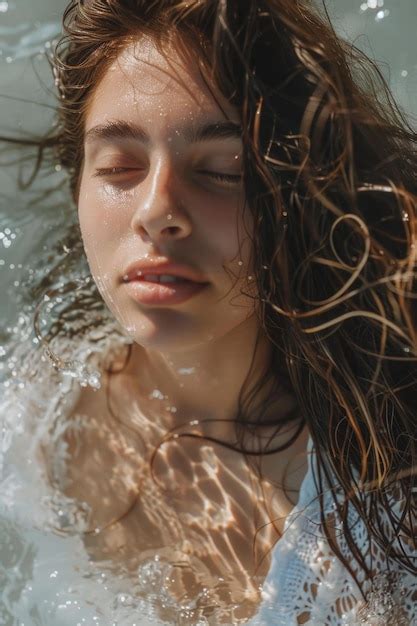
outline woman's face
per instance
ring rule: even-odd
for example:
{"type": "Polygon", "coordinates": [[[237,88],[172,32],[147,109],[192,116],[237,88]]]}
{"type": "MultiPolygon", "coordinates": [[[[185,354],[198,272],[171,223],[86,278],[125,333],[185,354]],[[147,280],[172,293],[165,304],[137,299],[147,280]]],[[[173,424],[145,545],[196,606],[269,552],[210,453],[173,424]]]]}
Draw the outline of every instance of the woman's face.
{"type": "Polygon", "coordinates": [[[253,323],[254,303],[249,294],[255,295],[254,279],[249,268],[251,220],[248,209],[244,211],[244,195],[241,177],[242,151],[238,111],[222,98],[219,106],[202,79],[193,61],[184,61],[172,44],[162,56],[150,39],[141,38],[124,50],[109,69],[97,87],[87,109],[85,131],[85,158],[81,176],[78,209],[84,245],[93,276],[108,307],[133,339],[140,345],[161,350],[185,350],[223,337],[239,325],[253,323]]]}

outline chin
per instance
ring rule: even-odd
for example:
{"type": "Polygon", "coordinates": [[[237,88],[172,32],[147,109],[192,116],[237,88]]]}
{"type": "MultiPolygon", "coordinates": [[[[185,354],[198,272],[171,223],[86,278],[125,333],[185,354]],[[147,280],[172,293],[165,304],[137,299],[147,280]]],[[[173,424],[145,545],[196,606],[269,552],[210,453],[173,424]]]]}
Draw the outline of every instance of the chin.
{"type": "Polygon", "coordinates": [[[209,329],[204,328],[184,312],[180,313],[176,311],[160,309],[151,315],[132,316],[128,319],[121,319],[120,315],[116,316],[118,321],[125,330],[126,334],[136,343],[146,349],[164,352],[185,352],[209,343],[214,340],[214,333],[209,329]]]}

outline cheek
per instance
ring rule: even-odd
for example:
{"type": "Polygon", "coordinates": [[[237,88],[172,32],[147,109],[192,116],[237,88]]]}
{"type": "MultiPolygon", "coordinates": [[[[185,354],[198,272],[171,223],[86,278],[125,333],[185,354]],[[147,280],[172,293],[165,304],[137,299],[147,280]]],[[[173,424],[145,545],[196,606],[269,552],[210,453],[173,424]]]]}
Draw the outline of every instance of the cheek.
{"type": "Polygon", "coordinates": [[[221,256],[222,262],[228,264],[237,260],[247,261],[250,253],[250,238],[253,231],[253,222],[249,210],[244,207],[244,199],[234,199],[214,202],[210,207],[205,207],[205,210],[201,212],[199,220],[200,224],[200,229],[203,234],[205,240],[211,248],[216,250],[217,256],[221,256]]]}
{"type": "Polygon", "coordinates": [[[253,222],[246,217],[243,217],[242,212],[236,213],[233,220],[229,220],[220,236],[221,238],[224,254],[224,262],[227,267],[245,283],[246,277],[252,273],[253,265],[251,258],[253,246],[252,240],[253,232],[253,222]]]}
{"type": "Polygon", "coordinates": [[[81,232],[87,256],[94,254],[100,255],[105,252],[107,248],[111,248],[117,245],[126,229],[127,212],[124,209],[127,203],[118,199],[117,204],[113,195],[104,189],[98,190],[94,189],[90,190],[87,185],[81,185],[78,206],[78,215],[81,232]]]}

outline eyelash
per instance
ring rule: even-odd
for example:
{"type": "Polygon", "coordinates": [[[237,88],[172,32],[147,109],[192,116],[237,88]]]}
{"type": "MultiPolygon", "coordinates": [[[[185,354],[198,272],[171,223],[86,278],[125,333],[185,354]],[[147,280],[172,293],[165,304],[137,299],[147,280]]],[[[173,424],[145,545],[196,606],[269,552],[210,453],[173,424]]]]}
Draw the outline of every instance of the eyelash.
{"type": "MultiPolygon", "coordinates": [[[[218,180],[222,182],[237,183],[241,181],[242,177],[239,175],[225,174],[216,172],[212,172],[207,170],[199,170],[198,173],[207,175],[212,178],[218,180]]],[[[98,168],[93,176],[99,177],[112,176],[116,176],[127,172],[135,168],[116,168],[98,168]]]]}

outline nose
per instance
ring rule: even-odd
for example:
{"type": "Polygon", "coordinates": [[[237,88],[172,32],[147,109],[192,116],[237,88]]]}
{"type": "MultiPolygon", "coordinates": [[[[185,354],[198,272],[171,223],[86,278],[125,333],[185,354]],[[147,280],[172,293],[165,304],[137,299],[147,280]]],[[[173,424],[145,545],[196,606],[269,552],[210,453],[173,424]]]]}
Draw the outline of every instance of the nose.
{"type": "Polygon", "coordinates": [[[140,184],[136,210],[132,217],[131,228],[146,241],[151,241],[158,244],[172,240],[185,238],[190,235],[192,228],[190,218],[184,210],[179,200],[179,182],[171,164],[166,157],[160,157],[151,165],[147,174],[140,184]]]}

